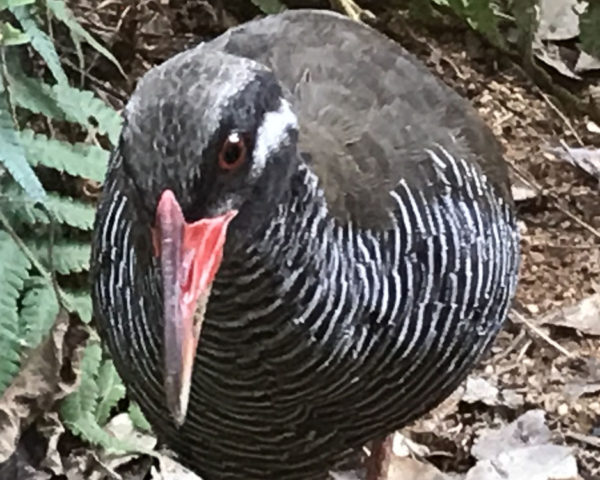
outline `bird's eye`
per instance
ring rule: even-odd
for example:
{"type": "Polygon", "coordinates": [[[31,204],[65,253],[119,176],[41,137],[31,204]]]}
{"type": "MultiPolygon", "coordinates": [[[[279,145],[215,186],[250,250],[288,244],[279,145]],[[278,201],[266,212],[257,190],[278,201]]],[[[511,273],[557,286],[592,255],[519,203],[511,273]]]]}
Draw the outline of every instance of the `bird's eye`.
{"type": "Polygon", "coordinates": [[[247,153],[247,148],[243,136],[237,132],[232,132],[227,138],[223,144],[219,153],[218,160],[218,164],[221,169],[229,171],[234,170],[241,166],[246,161],[247,153]]]}

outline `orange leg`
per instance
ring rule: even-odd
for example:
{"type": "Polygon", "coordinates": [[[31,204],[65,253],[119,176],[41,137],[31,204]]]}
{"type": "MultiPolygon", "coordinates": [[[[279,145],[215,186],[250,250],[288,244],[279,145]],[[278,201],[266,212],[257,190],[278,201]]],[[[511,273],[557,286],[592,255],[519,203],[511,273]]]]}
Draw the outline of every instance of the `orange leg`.
{"type": "Polygon", "coordinates": [[[366,480],[386,480],[388,477],[388,473],[393,452],[393,435],[389,435],[382,440],[377,440],[373,441],[370,455],[366,461],[366,480]]]}

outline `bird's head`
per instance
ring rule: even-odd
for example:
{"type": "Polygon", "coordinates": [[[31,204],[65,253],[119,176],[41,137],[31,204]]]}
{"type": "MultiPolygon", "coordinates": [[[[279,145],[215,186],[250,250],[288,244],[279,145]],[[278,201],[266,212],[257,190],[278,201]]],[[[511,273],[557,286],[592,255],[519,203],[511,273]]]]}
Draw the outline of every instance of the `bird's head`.
{"type": "Polygon", "coordinates": [[[168,405],[176,422],[180,425],[185,419],[193,365],[203,317],[211,285],[220,265],[226,240],[233,231],[243,235],[251,226],[263,223],[289,188],[290,179],[297,166],[296,144],[298,132],[297,119],[273,73],[254,61],[213,51],[203,45],[175,57],[149,72],[142,78],[125,110],[125,120],[120,147],[124,168],[132,183],[141,209],[139,216],[146,217],[155,255],[161,264],[163,300],[165,386],[168,405]]]}

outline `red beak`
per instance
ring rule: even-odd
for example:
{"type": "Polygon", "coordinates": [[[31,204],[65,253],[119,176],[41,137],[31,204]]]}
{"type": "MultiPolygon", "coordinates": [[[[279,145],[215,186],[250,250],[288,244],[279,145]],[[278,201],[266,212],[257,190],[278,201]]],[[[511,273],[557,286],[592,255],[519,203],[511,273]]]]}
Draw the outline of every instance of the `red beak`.
{"type": "Polygon", "coordinates": [[[167,404],[175,422],[179,426],[184,422],[187,411],[194,360],[211,286],[221,262],[228,225],[238,212],[233,210],[215,218],[203,219],[188,224],[184,218],[180,206],[171,190],[165,190],[161,195],[156,213],[156,222],[153,231],[153,241],[156,255],[160,257],[163,289],[165,389],[167,404]]]}

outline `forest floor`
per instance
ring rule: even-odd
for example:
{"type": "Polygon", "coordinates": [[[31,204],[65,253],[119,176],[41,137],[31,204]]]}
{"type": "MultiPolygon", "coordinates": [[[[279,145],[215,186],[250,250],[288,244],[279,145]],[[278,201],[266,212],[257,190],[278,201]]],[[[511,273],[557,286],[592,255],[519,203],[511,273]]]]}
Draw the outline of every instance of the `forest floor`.
{"type": "MultiPolygon", "coordinates": [[[[407,25],[400,20],[387,26],[407,49],[419,56],[431,70],[473,103],[507,150],[505,155],[511,166],[522,237],[522,261],[520,285],[511,318],[489,354],[462,387],[437,410],[400,433],[393,448],[399,459],[396,465],[402,479],[466,478],[472,480],[535,478],[536,473],[549,472],[548,464],[557,464],[548,476],[571,471],[576,458],[579,478],[600,479],[600,209],[597,180],[552,151],[563,142],[570,147],[600,145],[600,127],[581,115],[564,113],[550,97],[531,82],[520,68],[462,28],[443,32],[407,25]],[[510,468],[517,468],[522,476],[510,476],[510,468]]],[[[82,24],[106,43],[124,67],[126,78],[120,77],[97,56],[88,60],[87,80],[102,97],[120,109],[142,72],[178,51],[248,18],[220,15],[206,2],[139,2],[133,7],[117,2],[103,2],[104,8],[91,8],[88,1],[70,1],[82,24]]]]}

